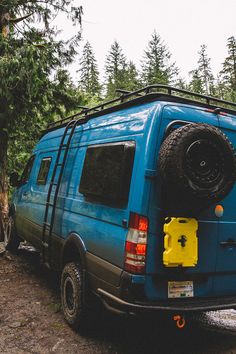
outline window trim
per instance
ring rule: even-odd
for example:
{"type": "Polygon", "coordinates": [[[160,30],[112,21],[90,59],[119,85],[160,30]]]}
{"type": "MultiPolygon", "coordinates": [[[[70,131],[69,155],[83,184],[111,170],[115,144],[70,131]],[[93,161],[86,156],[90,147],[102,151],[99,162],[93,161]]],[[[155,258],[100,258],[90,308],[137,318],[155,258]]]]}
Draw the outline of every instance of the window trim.
{"type": "MultiPolygon", "coordinates": [[[[83,195],[86,200],[92,203],[96,203],[105,205],[118,208],[124,208],[128,205],[132,179],[133,174],[135,157],[136,147],[136,140],[124,140],[126,141],[121,141],[109,142],[101,144],[88,145],[86,149],[85,155],[82,168],[80,180],[78,189],[79,193],[83,195]],[[85,166],[86,158],[89,149],[107,147],[120,146],[124,146],[124,149],[130,149],[131,159],[132,159],[130,167],[130,171],[126,171],[130,174],[127,189],[127,194],[125,198],[120,198],[119,200],[112,198],[108,198],[87,193],[81,192],[81,186],[82,178],[85,166]]],[[[128,155],[124,159],[124,163],[127,164],[128,155]]],[[[125,180],[125,172],[123,176],[123,183],[125,180]]],[[[127,166],[124,166],[124,170],[125,168],[127,166]]],[[[122,182],[119,184],[122,185],[122,182]]]]}
{"type": "Polygon", "coordinates": [[[35,155],[31,155],[27,162],[23,171],[21,175],[20,180],[19,186],[21,186],[27,184],[29,182],[33,167],[35,161],[36,155],[34,154],[35,155]],[[31,163],[31,167],[29,172],[28,173],[27,179],[23,179],[24,174],[26,170],[31,163]]]}
{"type": "Polygon", "coordinates": [[[40,164],[39,170],[36,180],[36,185],[39,186],[45,186],[47,183],[49,173],[51,165],[52,160],[52,156],[46,156],[41,159],[40,164]],[[50,161],[50,163],[48,168],[47,173],[44,179],[45,180],[39,180],[39,177],[42,170],[42,165],[44,161],[50,161]]]}

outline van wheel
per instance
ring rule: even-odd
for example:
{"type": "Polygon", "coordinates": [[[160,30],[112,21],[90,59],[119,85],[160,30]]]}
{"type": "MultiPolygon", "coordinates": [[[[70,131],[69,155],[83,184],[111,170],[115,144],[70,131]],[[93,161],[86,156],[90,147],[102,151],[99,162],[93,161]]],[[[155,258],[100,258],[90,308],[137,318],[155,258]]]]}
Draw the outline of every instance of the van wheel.
{"type": "Polygon", "coordinates": [[[160,148],[159,161],[159,169],[163,184],[164,195],[163,196],[164,209],[171,215],[177,214],[183,216],[186,214],[196,213],[213,203],[218,202],[224,198],[231,190],[235,182],[236,170],[236,162],[234,149],[231,143],[223,132],[219,129],[213,126],[206,124],[196,124],[192,123],[181,127],[173,131],[165,140],[160,148]]]}
{"type": "Polygon", "coordinates": [[[5,231],[4,239],[5,249],[13,252],[17,250],[20,244],[20,239],[17,234],[16,231],[14,220],[12,216],[11,215],[8,219],[5,231]]]}
{"type": "Polygon", "coordinates": [[[66,264],[63,270],[61,278],[61,300],[64,316],[69,325],[76,329],[79,328],[84,327],[88,324],[89,310],[84,302],[84,293],[85,291],[83,281],[83,276],[81,266],[76,263],[72,262],[67,264],[66,264]]]}

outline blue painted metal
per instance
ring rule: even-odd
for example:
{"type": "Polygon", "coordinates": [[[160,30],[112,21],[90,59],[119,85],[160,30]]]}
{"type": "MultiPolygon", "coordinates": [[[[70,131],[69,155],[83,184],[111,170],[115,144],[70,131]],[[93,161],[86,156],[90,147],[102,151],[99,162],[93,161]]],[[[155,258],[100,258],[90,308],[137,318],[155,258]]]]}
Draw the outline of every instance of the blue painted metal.
{"type": "MultiPolygon", "coordinates": [[[[64,239],[71,233],[79,234],[88,251],[123,269],[125,243],[127,232],[127,228],[123,226],[122,220],[129,220],[130,211],[148,216],[150,225],[148,237],[147,272],[146,276],[132,276],[132,283],[145,283],[146,296],[152,300],[167,298],[167,280],[172,280],[180,274],[179,269],[165,268],[162,263],[163,241],[163,221],[161,220],[159,178],[157,167],[158,153],[168,124],[174,120],[188,121],[200,123],[207,123],[221,128],[236,146],[236,119],[232,115],[222,116],[209,112],[203,107],[192,106],[183,103],[156,101],[138,105],[97,117],[76,128],[71,144],[58,197],[53,233],[64,239]],[[109,143],[128,140],[135,141],[136,145],[135,157],[128,205],[122,209],[107,206],[88,202],[78,191],[86,150],[89,145],[109,143]]],[[[195,268],[185,268],[184,273],[187,278],[194,279],[194,294],[201,297],[227,295],[236,295],[236,248],[222,247],[219,243],[230,238],[236,241],[236,215],[235,210],[236,186],[222,202],[224,213],[221,218],[217,218],[214,204],[200,215],[199,222],[199,262],[195,268]]],[[[44,135],[37,145],[34,151],[36,158],[29,183],[19,188],[12,201],[16,204],[16,214],[17,226],[20,230],[22,220],[31,225],[30,230],[34,230],[39,245],[41,232],[36,230],[42,229],[48,185],[40,186],[35,183],[39,170],[40,160],[44,157],[52,156],[52,160],[48,180],[50,180],[56,157],[59,144],[65,128],[59,128],[44,135]]]]}

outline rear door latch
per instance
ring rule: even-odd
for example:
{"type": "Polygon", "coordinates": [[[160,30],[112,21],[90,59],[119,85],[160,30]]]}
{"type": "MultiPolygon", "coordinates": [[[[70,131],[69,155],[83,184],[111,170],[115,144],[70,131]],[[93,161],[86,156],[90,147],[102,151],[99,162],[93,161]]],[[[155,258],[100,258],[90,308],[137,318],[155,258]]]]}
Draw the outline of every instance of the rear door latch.
{"type": "Polygon", "coordinates": [[[229,240],[220,242],[220,245],[223,247],[236,247],[236,241],[233,239],[227,239],[229,240]]]}

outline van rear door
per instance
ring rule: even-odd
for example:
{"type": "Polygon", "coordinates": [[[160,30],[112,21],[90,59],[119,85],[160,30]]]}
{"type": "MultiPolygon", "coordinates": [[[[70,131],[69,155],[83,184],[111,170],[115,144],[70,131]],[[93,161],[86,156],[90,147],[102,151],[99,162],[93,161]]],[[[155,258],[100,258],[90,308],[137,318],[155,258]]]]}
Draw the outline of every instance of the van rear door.
{"type": "MultiPolygon", "coordinates": [[[[236,293],[236,185],[226,198],[220,202],[223,208],[223,214],[218,219],[218,231],[217,250],[216,273],[214,277],[214,292],[218,295],[231,295],[236,293]]],[[[236,147],[236,117],[228,115],[226,116],[220,115],[219,123],[220,129],[224,132],[235,147],[236,147]]]]}
{"type": "MultiPolygon", "coordinates": [[[[145,284],[147,297],[153,300],[168,298],[168,281],[193,281],[194,296],[204,297],[211,296],[213,292],[213,280],[212,276],[215,272],[217,260],[218,232],[218,219],[214,213],[215,205],[201,213],[198,220],[199,227],[198,232],[198,264],[194,267],[184,267],[186,268],[176,267],[168,268],[163,265],[164,237],[163,228],[164,220],[161,209],[160,202],[160,182],[159,177],[153,182],[149,209],[150,231],[148,242],[147,275],[145,284]]],[[[210,124],[219,128],[218,116],[200,107],[191,107],[184,105],[167,105],[163,108],[160,126],[160,132],[158,138],[158,151],[164,138],[167,126],[172,122],[176,120],[181,121],[210,124]]]]}

